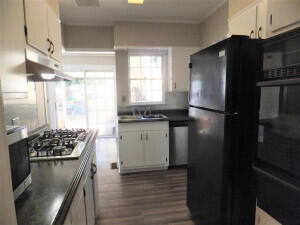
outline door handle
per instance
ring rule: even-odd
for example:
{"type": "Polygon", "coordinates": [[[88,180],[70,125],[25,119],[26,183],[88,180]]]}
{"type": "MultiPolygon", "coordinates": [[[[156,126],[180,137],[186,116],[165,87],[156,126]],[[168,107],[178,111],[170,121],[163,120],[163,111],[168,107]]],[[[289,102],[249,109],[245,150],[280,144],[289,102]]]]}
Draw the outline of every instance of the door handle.
{"type": "Polygon", "coordinates": [[[51,42],[49,38],[47,38],[47,42],[49,43],[48,51],[50,54],[51,50],[51,42]]]}
{"type": "Polygon", "coordinates": [[[251,30],[249,37],[252,38],[253,33],[254,35],[254,30],[251,30]]]}
{"type": "Polygon", "coordinates": [[[51,52],[51,54],[53,54],[55,50],[55,47],[52,41],[51,40],[51,44],[53,48],[51,52]]]}
{"type": "Polygon", "coordinates": [[[143,135],[141,133],[141,142],[143,139],[143,135]]]}
{"type": "Polygon", "coordinates": [[[260,34],[261,30],[262,32],[262,27],[259,27],[258,32],[258,39],[261,39],[262,37],[260,34]]]}
{"type": "Polygon", "coordinates": [[[91,164],[91,165],[92,179],[97,172],[97,165],[94,163],[91,164]]]}

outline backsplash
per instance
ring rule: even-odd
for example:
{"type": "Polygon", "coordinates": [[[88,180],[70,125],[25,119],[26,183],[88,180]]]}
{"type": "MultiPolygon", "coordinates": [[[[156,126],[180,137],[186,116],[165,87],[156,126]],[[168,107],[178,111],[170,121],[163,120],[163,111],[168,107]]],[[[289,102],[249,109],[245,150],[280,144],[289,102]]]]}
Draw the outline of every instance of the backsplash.
{"type": "MultiPolygon", "coordinates": [[[[182,109],[187,109],[188,107],[188,92],[166,92],[165,100],[165,104],[155,105],[151,105],[151,110],[163,110],[182,109]]],[[[121,112],[128,112],[132,111],[132,108],[134,108],[140,111],[145,109],[148,106],[118,106],[118,113],[121,112]]]]}
{"type": "Polygon", "coordinates": [[[41,125],[39,121],[38,110],[36,91],[35,87],[35,83],[31,82],[28,82],[28,93],[27,98],[21,99],[8,99],[4,100],[4,104],[5,124],[9,125],[13,124],[11,120],[17,116],[20,120],[19,124],[22,125],[26,125],[28,129],[28,131],[31,131],[40,127],[41,125]]]}

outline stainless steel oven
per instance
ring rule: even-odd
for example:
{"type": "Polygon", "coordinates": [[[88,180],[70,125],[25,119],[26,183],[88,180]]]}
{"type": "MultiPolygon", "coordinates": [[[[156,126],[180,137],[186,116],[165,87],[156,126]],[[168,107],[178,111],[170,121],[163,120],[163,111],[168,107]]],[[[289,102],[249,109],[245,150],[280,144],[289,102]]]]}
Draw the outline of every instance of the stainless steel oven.
{"type": "Polygon", "coordinates": [[[257,84],[260,88],[260,106],[258,136],[258,144],[254,169],[256,174],[257,186],[257,198],[258,206],[262,208],[281,223],[287,225],[300,225],[300,29],[298,29],[266,40],[262,42],[263,54],[263,70],[260,76],[260,80],[257,84]]]}
{"type": "Polygon", "coordinates": [[[7,126],[6,128],[10,159],[11,171],[12,182],[14,194],[15,201],[27,188],[31,183],[31,173],[29,157],[28,144],[28,136],[26,127],[16,126],[7,126]]]}

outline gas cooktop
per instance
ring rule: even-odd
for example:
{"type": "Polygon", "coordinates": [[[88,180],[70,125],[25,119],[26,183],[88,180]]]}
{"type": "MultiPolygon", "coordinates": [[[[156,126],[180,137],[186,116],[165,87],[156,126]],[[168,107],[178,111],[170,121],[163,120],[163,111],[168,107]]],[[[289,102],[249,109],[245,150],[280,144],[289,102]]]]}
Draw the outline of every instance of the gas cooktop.
{"type": "Polygon", "coordinates": [[[83,129],[58,129],[54,130],[50,130],[46,131],[40,136],[36,138],[29,142],[29,155],[31,161],[46,160],[72,159],[79,158],[89,138],[88,138],[91,132],[87,130],[83,129]]]}

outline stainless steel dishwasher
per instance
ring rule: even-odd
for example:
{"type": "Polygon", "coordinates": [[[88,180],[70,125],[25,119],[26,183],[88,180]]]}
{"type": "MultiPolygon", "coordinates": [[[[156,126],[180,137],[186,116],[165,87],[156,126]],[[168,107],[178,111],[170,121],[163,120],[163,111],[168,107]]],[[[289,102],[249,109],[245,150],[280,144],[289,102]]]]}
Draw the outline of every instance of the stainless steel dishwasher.
{"type": "Polygon", "coordinates": [[[169,162],[170,166],[188,165],[187,164],[188,143],[188,122],[186,121],[170,121],[169,123],[170,133],[170,137],[169,141],[170,141],[169,151],[170,157],[169,155],[170,160],[169,162]]]}

